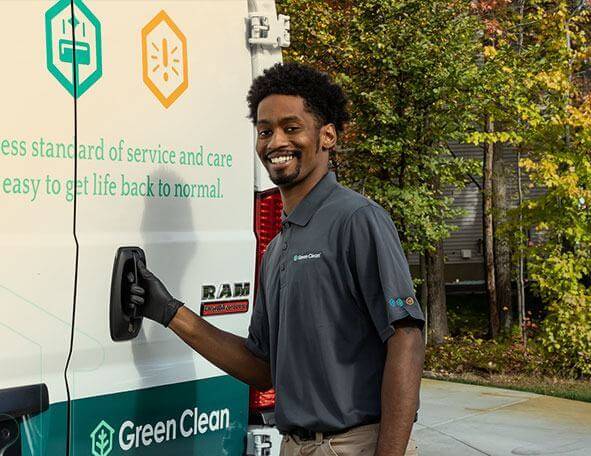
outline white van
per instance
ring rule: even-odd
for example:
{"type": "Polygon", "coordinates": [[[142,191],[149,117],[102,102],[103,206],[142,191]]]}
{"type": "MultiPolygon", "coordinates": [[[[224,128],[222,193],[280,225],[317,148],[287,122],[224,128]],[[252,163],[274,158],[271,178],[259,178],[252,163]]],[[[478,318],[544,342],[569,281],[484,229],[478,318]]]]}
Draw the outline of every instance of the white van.
{"type": "Polygon", "coordinates": [[[253,78],[281,59],[281,47],[289,43],[289,18],[277,16],[273,0],[5,0],[0,3],[1,94],[0,153],[0,456],[228,455],[277,455],[280,436],[272,426],[273,392],[257,393],[204,360],[169,330],[137,317],[128,305],[127,290],[136,277],[135,263],[140,257],[188,307],[222,329],[246,336],[253,305],[258,261],[280,224],[281,201],[255,156],[253,127],[247,117],[246,95],[253,78]]]}

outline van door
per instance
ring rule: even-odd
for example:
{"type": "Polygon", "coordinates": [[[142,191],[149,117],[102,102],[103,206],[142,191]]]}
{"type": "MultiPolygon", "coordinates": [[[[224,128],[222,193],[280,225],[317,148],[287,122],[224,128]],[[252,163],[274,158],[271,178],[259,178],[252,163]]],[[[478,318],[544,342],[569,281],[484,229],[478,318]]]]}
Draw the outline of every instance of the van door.
{"type": "MultiPolygon", "coordinates": [[[[144,319],[141,328],[128,320],[118,329],[129,327],[130,340],[113,341],[110,319],[111,288],[134,278],[133,256],[123,269],[114,271],[114,259],[120,247],[140,247],[145,255],[147,264],[188,307],[225,330],[246,336],[252,302],[256,242],[253,232],[253,172],[252,127],[248,119],[245,98],[251,82],[250,52],[246,39],[247,2],[207,0],[183,1],[122,1],[84,0],[75,2],[81,25],[77,29],[81,62],[92,62],[92,49],[101,51],[102,75],[78,100],[77,119],[79,145],[77,235],[80,246],[79,273],[72,362],[67,374],[71,385],[73,454],[103,456],[121,454],[162,455],[184,454],[237,455],[243,453],[248,415],[248,387],[220,371],[191,350],[169,330],[144,319]],[[89,334],[100,346],[80,334],[89,334]]],[[[81,64],[78,69],[85,79],[92,70],[81,64]]]]}
{"type": "MultiPolygon", "coordinates": [[[[68,41],[68,23],[57,23],[53,33],[48,25],[52,21],[51,10],[56,1],[35,1],[8,0],[0,3],[0,45],[2,53],[0,149],[0,297],[0,455],[66,455],[68,396],[64,374],[70,346],[75,270],[76,248],[73,232],[73,205],[69,189],[73,178],[74,102],[67,88],[72,78],[71,65],[54,52],[59,46],[58,41],[68,41]]],[[[77,337],[96,349],[100,346],[96,340],[81,332],[77,337]]]]}

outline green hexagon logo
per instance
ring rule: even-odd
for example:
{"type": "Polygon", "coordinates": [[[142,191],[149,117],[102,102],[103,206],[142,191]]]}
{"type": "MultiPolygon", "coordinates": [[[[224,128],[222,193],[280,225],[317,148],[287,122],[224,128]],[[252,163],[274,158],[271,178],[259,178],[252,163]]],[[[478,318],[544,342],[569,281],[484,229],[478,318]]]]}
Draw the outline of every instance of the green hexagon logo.
{"type": "Polygon", "coordinates": [[[102,77],[102,67],[101,26],[99,20],[81,0],[73,0],[74,8],[74,15],[72,19],[71,6],[71,0],[60,0],[45,13],[47,69],[70,94],[79,97],[83,94],[102,77]],[[76,79],[76,90],[74,90],[74,79],[76,79]],[[75,35],[75,43],[73,39],[75,35]]]}
{"type": "Polygon", "coordinates": [[[91,439],[91,451],[93,456],[108,456],[111,452],[113,448],[113,435],[115,431],[109,424],[102,420],[99,424],[90,435],[91,439]]]}

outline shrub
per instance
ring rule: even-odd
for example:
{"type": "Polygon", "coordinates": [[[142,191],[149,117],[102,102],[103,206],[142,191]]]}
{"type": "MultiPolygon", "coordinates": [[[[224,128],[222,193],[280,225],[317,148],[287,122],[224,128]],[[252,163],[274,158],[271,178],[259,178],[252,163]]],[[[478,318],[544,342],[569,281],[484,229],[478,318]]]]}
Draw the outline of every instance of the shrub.
{"type": "Polygon", "coordinates": [[[574,377],[580,374],[591,375],[591,297],[584,295],[577,296],[567,295],[561,300],[550,302],[548,309],[549,313],[544,322],[540,339],[542,347],[546,355],[546,360],[549,370],[556,374],[564,376],[574,377]]]}
{"type": "Polygon", "coordinates": [[[518,337],[512,336],[505,341],[487,340],[476,337],[472,334],[454,338],[448,337],[443,344],[427,347],[425,369],[438,373],[452,373],[459,374],[469,372],[481,374],[499,374],[508,375],[523,374],[540,375],[544,373],[546,364],[540,350],[535,346],[529,350],[524,349],[518,337]]]}

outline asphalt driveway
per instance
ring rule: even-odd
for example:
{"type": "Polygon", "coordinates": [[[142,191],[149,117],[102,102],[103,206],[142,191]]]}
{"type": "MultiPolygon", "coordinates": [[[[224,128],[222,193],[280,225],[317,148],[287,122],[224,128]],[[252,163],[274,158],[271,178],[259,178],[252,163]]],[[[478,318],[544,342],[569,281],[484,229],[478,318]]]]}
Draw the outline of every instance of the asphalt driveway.
{"type": "Polygon", "coordinates": [[[525,455],[529,456],[544,455],[591,456],[591,403],[586,403],[522,392],[424,379],[422,385],[419,419],[414,428],[413,434],[418,443],[420,456],[432,456],[525,455]]]}

